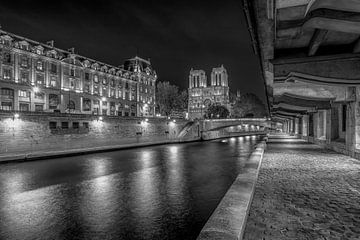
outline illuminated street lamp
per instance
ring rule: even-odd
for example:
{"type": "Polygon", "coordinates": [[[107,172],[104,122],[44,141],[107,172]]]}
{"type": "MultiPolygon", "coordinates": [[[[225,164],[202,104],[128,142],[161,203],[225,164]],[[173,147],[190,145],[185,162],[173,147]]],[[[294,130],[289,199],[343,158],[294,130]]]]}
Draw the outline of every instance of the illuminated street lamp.
{"type": "Polygon", "coordinates": [[[102,96],[101,101],[105,102],[103,101],[106,101],[106,99],[107,98],[103,97],[102,96]]]}
{"type": "Polygon", "coordinates": [[[40,92],[40,88],[36,86],[34,87],[33,88],[34,93],[36,93],[40,92]]]}

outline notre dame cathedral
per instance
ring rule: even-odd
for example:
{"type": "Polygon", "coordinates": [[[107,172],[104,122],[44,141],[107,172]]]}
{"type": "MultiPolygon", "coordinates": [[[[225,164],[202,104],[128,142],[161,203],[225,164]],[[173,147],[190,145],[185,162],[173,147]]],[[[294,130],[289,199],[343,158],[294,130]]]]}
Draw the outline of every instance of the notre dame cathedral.
{"type": "Polygon", "coordinates": [[[204,70],[195,70],[191,69],[189,77],[189,94],[188,111],[190,119],[202,119],[208,107],[212,104],[216,104],[224,106],[230,108],[229,98],[228,75],[226,70],[222,64],[221,67],[213,68],[211,74],[211,85],[208,87],[207,78],[204,70]]]}

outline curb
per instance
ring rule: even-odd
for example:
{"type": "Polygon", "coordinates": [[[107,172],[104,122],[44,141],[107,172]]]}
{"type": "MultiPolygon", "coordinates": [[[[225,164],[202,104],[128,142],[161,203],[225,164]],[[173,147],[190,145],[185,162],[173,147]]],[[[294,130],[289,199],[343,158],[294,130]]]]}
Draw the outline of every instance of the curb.
{"type": "Polygon", "coordinates": [[[254,192],[266,145],[267,137],[265,137],[262,141],[256,145],[255,149],[250,156],[244,168],[245,172],[239,174],[208,220],[198,236],[197,240],[219,240],[223,239],[230,240],[242,240],[245,229],[246,222],[252,201],[254,192]]]}

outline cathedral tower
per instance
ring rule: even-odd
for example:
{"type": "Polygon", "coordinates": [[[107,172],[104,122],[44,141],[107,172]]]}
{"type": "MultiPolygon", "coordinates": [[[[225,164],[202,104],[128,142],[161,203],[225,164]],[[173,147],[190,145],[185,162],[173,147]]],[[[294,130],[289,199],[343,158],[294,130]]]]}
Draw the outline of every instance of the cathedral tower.
{"type": "Polygon", "coordinates": [[[221,67],[215,68],[212,69],[211,78],[211,86],[219,86],[228,87],[228,75],[226,70],[222,64],[221,67]]]}

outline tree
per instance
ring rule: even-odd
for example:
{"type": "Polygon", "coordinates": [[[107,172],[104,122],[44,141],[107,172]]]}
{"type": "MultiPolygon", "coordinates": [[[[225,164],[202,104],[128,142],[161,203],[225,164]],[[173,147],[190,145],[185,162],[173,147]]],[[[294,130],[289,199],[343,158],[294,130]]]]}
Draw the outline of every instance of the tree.
{"type": "Polygon", "coordinates": [[[255,94],[251,93],[247,93],[243,95],[242,95],[239,100],[237,100],[233,106],[233,117],[240,117],[238,118],[245,117],[263,117],[267,116],[267,112],[264,104],[255,94]]]}
{"type": "Polygon", "coordinates": [[[172,112],[176,111],[180,112],[184,111],[187,107],[187,91],[185,90],[181,92],[179,92],[179,90],[178,86],[170,84],[169,82],[161,82],[161,81],[157,83],[156,88],[156,103],[158,112],[162,115],[169,116],[172,112]]]}
{"type": "Polygon", "coordinates": [[[217,105],[213,104],[209,106],[205,114],[207,118],[226,118],[228,117],[230,113],[228,109],[225,107],[221,105],[217,105]]]}

